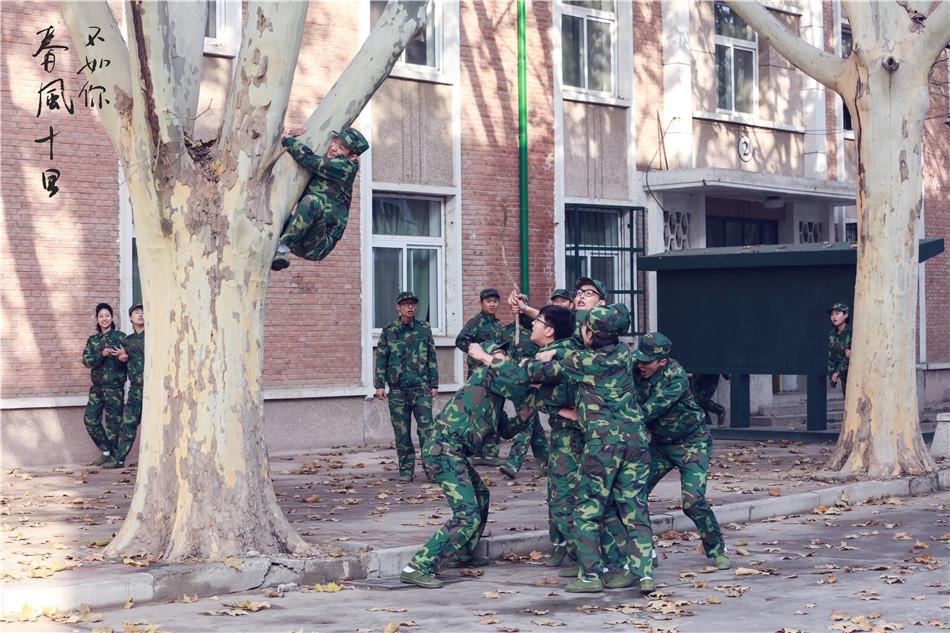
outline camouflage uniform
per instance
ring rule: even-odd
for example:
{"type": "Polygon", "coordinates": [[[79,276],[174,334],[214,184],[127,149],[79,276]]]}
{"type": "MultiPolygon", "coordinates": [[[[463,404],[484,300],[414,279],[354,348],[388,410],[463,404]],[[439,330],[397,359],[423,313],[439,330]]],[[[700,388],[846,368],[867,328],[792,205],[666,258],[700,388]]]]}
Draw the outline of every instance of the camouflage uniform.
{"type": "Polygon", "coordinates": [[[707,424],[711,424],[709,412],[714,413],[717,417],[717,422],[722,425],[722,419],[725,412],[725,408],[713,399],[719,383],[720,374],[698,374],[691,377],[689,383],[690,390],[694,397],[696,402],[704,411],[707,424]]]}
{"type": "MultiPolygon", "coordinates": [[[[481,344],[491,341],[499,341],[506,340],[502,324],[494,315],[489,315],[480,311],[479,314],[469,320],[458,334],[454,345],[465,354],[472,342],[481,344]]],[[[491,435],[484,441],[482,457],[497,458],[500,448],[497,436],[491,435]]],[[[481,364],[467,356],[466,360],[469,376],[481,364]]]]}
{"type": "Polygon", "coordinates": [[[849,360],[844,351],[851,348],[852,340],[852,330],[849,324],[846,323],[844,329],[839,333],[836,328],[832,328],[828,335],[828,343],[827,374],[829,378],[837,371],[839,374],[839,381],[841,385],[843,393],[846,393],[846,385],[849,366],[849,360]]]}
{"type": "MultiPolygon", "coordinates": [[[[412,477],[415,465],[415,455],[411,435],[411,417],[415,416],[417,437],[421,451],[431,431],[432,423],[432,389],[437,389],[439,380],[435,345],[429,324],[414,318],[409,326],[397,319],[383,327],[376,351],[374,384],[377,390],[389,385],[388,403],[395,439],[400,475],[404,477],[412,477]]],[[[427,469],[426,474],[431,477],[427,469]]]]}
{"type": "MultiPolygon", "coordinates": [[[[573,512],[579,477],[579,459],[583,450],[583,435],[579,422],[559,415],[559,410],[565,407],[574,407],[576,403],[576,389],[573,383],[555,371],[553,363],[543,363],[530,358],[525,365],[531,383],[541,383],[528,393],[527,405],[549,415],[548,423],[551,428],[550,447],[548,463],[548,485],[547,492],[549,515],[549,536],[553,545],[567,546],[573,556],[573,512]]],[[[570,339],[556,341],[543,347],[540,351],[556,350],[566,351],[574,347],[570,339]]]]}
{"type": "MultiPolygon", "coordinates": [[[[646,485],[649,475],[649,439],[633,392],[634,388],[631,373],[631,354],[625,345],[619,343],[594,350],[570,350],[559,354],[548,371],[563,375],[575,383],[578,391],[577,411],[584,438],[580,480],[573,518],[576,553],[582,578],[599,577],[604,567],[601,524],[611,514],[610,503],[614,503],[627,534],[627,558],[630,572],[639,578],[652,577],[652,532],[648,510],[646,485]]],[[[620,335],[629,329],[629,313],[624,306],[618,304],[607,307],[595,307],[588,312],[585,322],[592,331],[608,335],[620,335]]]]}
{"type": "Polygon", "coordinates": [[[144,331],[133,333],[126,337],[123,345],[128,355],[126,365],[129,382],[129,388],[121,425],[116,443],[116,453],[115,458],[117,462],[123,463],[134,443],[141,418],[142,410],[145,335],[144,331]]]}
{"type": "Polygon", "coordinates": [[[95,334],[88,338],[83,354],[82,361],[84,366],[92,370],[91,375],[92,384],[84,414],[84,423],[91,438],[103,454],[115,455],[117,437],[122,420],[124,391],[126,377],[126,365],[114,356],[102,356],[102,351],[108,347],[114,348],[123,346],[125,337],[124,333],[118,330],[112,330],[95,334]],[[100,420],[105,410],[104,421],[100,420]]]}
{"type": "MultiPolygon", "coordinates": [[[[283,145],[297,162],[312,173],[304,195],[300,199],[281,236],[280,243],[290,249],[293,254],[305,259],[316,261],[326,258],[342,237],[347,225],[353,186],[360,163],[342,155],[332,158],[317,154],[295,137],[284,138],[283,145]]],[[[361,135],[353,143],[364,151],[368,145],[361,135]]],[[[356,134],[360,134],[351,128],[347,128],[339,134],[342,141],[351,129],[356,134]]],[[[347,143],[358,154],[362,152],[347,143]]]]}
{"type": "MultiPolygon", "coordinates": [[[[509,438],[524,429],[524,423],[517,417],[510,419],[504,416],[499,427],[497,410],[505,398],[511,399],[519,408],[523,403],[527,389],[527,376],[524,370],[512,361],[495,359],[489,367],[480,365],[437,416],[431,439],[423,450],[423,457],[445,494],[453,515],[414,556],[409,565],[427,574],[434,574],[446,557],[461,560],[471,557],[487,521],[490,492],[468,460],[473,456],[478,455],[487,436],[497,433],[509,438]]],[[[485,344],[486,351],[495,348],[495,343],[485,344]]]]}
{"type": "MultiPolygon", "coordinates": [[[[700,534],[706,555],[712,557],[724,555],[725,547],[719,524],[705,496],[709,462],[712,450],[712,442],[705,419],[705,414],[690,394],[686,371],[675,359],[669,358],[669,362],[648,379],[641,377],[638,371],[634,371],[637,397],[647,426],[652,436],[650,444],[651,466],[648,487],[649,492],[674,467],[680,471],[683,511],[695,524],[700,534]]],[[[660,358],[667,358],[670,348],[669,339],[657,332],[643,335],[635,355],[637,361],[647,362],[660,358]]]]}
{"type": "MultiPolygon", "coordinates": [[[[532,406],[531,418],[528,422],[528,428],[514,437],[511,447],[507,456],[506,463],[514,472],[518,472],[522,466],[530,446],[535,459],[542,465],[546,465],[549,458],[548,438],[541,424],[537,410],[532,406]]],[[[515,326],[514,322],[506,326],[503,331],[506,338],[510,345],[512,359],[516,362],[533,357],[539,347],[530,340],[531,327],[530,323],[531,319],[522,315],[522,330],[519,337],[520,341],[518,345],[514,344],[515,326]]]]}

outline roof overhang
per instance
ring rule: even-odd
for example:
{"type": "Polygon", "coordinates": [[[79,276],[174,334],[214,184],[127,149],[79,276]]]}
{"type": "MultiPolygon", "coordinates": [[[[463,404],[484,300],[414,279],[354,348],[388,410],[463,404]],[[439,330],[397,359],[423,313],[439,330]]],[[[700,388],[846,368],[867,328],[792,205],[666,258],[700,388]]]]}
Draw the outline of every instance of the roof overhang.
{"type": "Polygon", "coordinates": [[[856,204],[856,185],[852,182],[844,182],[723,169],[654,170],[645,174],[644,183],[648,190],[656,192],[672,192],[761,201],[770,196],[778,196],[784,200],[826,204],[836,206],[848,206],[856,204]]]}

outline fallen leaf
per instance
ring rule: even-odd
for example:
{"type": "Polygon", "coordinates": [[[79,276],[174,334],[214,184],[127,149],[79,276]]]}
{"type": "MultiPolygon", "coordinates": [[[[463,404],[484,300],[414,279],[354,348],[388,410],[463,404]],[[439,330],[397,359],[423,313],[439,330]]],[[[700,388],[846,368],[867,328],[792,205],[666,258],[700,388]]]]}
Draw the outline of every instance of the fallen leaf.
{"type": "Polygon", "coordinates": [[[312,495],[304,499],[305,504],[306,503],[318,503],[321,499],[322,498],[318,495],[312,495]]]}
{"type": "Polygon", "coordinates": [[[529,560],[537,561],[541,559],[544,555],[542,552],[538,551],[531,551],[528,555],[529,560]]]}
{"type": "Polygon", "coordinates": [[[201,615],[222,616],[243,616],[249,614],[246,611],[238,609],[221,609],[217,610],[213,610],[205,611],[200,612],[201,615]]]}
{"type": "Polygon", "coordinates": [[[929,545],[926,543],[920,540],[916,540],[913,546],[913,549],[929,549],[929,545]]]}
{"type": "Polygon", "coordinates": [[[500,623],[500,619],[496,617],[489,617],[479,621],[479,624],[484,625],[492,625],[500,623]]]}
{"type": "Polygon", "coordinates": [[[198,599],[197,593],[190,596],[187,594],[183,594],[182,599],[181,597],[180,602],[187,603],[191,603],[196,602],[198,599]]]}
{"type": "Polygon", "coordinates": [[[478,611],[474,612],[475,615],[480,617],[496,615],[498,611],[490,610],[485,610],[481,611],[478,611]]]}
{"type": "Polygon", "coordinates": [[[129,565],[142,568],[147,568],[150,564],[147,559],[135,558],[131,557],[127,557],[122,560],[123,564],[129,565]]]}
{"type": "Polygon", "coordinates": [[[243,567],[243,561],[236,557],[230,556],[224,558],[223,562],[226,566],[234,569],[238,571],[241,571],[243,567]]]}
{"type": "Polygon", "coordinates": [[[406,608],[397,608],[377,607],[373,607],[368,609],[368,611],[375,612],[383,612],[404,613],[409,610],[406,608]]]}
{"type": "Polygon", "coordinates": [[[259,601],[243,600],[243,601],[231,603],[224,603],[225,607],[240,609],[251,612],[256,612],[261,610],[271,608],[271,603],[264,601],[259,601]]]}
{"type": "Polygon", "coordinates": [[[459,570],[459,574],[463,576],[470,577],[479,577],[484,574],[484,570],[480,569],[470,568],[463,568],[459,570]]]}
{"type": "Polygon", "coordinates": [[[131,609],[134,605],[134,601],[132,597],[129,597],[123,606],[123,609],[131,609]]]}
{"type": "Polygon", "coordinates": [[[528,614],[541,616],[542,615],[547,615],[550,611],[547,609],[534,609],[526,608],[521,610],[523,612],[528,614]]]}
{"type": "Polygon", "coordinates": [[[343,586],[331,581],[323,585],[319,584],[315,584],[313,587],[315,591],[320,592],[325,592],[332,593],[341,591],[344,587],[343,586]]]}
{"type": "Polygon", "coordinates": [[[530,622],[535,625],[542,626],[555,627],[566,626],[566,623],[552,620],[550,619],[545,619],[541,620],[531,620],[530,622]]]}
{"type": "Polygon", "coordinates": [[[399,623],[395,622],[388,622],[385,626],[382,633],[397,633],[400,631],[400,627],[399,623]]]}
{"type": "Polygon", "coordinates": [[[782,494],[782,489],[779,487],[770,487],[772,488],[768,488],[769,495],[772,496],[781,496],[782,494]]]}

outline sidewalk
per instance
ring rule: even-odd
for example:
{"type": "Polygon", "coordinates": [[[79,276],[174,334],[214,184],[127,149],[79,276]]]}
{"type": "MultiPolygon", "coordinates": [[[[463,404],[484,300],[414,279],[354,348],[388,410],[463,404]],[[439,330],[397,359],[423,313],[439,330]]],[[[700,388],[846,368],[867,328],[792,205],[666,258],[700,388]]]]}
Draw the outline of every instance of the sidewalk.
{"type": "MultiPolygon", "coordinates": [[[[132,597],[136,603],[240,591],[287,582],[308,583],[393,576],[450,514],[437,485],[425,483],[417,464],[417,483],[399,482],[394,449],[387,447],[346,448],[271,457],[271,469],[278,498],[286,515],[317,552],[313,558],[252,557],[238,564],[152,565],[147,568],[102,560],[102,549],[123,521],[133,489],[135,469],[107,470],[85,467],[16,469],[2,473],[3,604],[0,613],[17,612],[26,604],[35,609],[75,610],[83,603],[94,609],[122,604],[132,597]]],[[[832,445],[787,442],[718,442],[712,462],[708,494],[722,525],[810,511],[820,505],[832,506],[845,492],[851,503],[874,497],[905,496],[950,488],[950,463],[943,462],[939,475],[886,482],[864,482],[832,487],[809,478],[823,465],[832,445]]],[[[536,464],[530,456],[516,481],[508,481],[493,467],[478,467],[492,493],[491,513],[483,542],[487,555],[493,558],[547,550],[546,480],[537,476],[536,464]]],[[[692,531],[693,525],[680,513],[679,477],[670,474],[655,490],[650,503],[655,533],[692,531]]]]}

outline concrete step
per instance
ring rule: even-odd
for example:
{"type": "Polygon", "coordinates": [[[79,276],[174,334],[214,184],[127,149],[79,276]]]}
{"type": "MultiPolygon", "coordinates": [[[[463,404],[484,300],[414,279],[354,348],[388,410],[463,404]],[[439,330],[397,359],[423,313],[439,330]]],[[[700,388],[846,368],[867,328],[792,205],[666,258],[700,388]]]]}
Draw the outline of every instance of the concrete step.
{"type": "MultiPolygon", "coordinates": [[[[780,428],[787,427],[805,426],[807,417],[805,412],[800,413],[777,415],[756,415],[750,416],[750,425],[760,427],[776,427],[780,428]]],[[[827,414],[827,418],[829,426],[834,422],[839,422],[843,415],[843,410],[829,410],[827,414]]]]}

